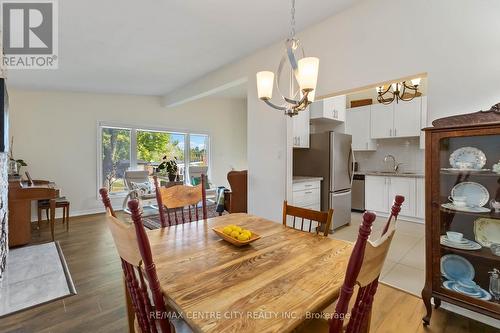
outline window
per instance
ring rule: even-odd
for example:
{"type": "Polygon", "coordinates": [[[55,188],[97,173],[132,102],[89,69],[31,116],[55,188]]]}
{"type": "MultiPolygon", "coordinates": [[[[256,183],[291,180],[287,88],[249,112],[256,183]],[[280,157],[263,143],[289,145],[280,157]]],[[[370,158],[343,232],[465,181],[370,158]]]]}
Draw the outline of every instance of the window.
{"type": "Polygon", "coordinates": [[[124,181],[124,174],[126,170],[148,170],[151,174],[155,167],[160,164],[165,155],[168,159],[177,159],[179,173],[187,182],[189,170],[186,170],[185,165],[209,167],[209,136],[205,134],[194,134],[154,129],[135,128],[126,126],[112,126],[100,125],[100,168],[98,186],[107,188],[111,195],[123,194],[127,191],[124,181]]]}
{"type": "Polygon", "coordinates": [[[124,173],[130,166],[130,152],[131,132],[129,129],[113,128],[103,128],[101,132],[102,152],[102,186],[106,187],[110,193],[123,192],[125,187],[124,180],[124,173]]]}

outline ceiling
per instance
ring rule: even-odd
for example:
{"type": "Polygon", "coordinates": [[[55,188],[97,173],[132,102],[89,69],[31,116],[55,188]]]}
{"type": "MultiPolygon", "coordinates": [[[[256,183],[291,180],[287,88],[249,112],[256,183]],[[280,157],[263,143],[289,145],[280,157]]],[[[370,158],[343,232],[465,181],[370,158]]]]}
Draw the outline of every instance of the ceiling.
{"type": "MultiPolygon", "coordinates": [[[[59,70],[9,70],[8,75],[10,86],[28,89],[61,90],[150,95],[164,95],[222,66],[252,53],[256,50],[286,37],[289,29],[290,0],[256,0],[252,1],[218,0],[120,0],[65,0],[59,2],[59,70]]],[[[361,0],[296,0],[296,22],[298,30],[335,14],[361,0]]]]}

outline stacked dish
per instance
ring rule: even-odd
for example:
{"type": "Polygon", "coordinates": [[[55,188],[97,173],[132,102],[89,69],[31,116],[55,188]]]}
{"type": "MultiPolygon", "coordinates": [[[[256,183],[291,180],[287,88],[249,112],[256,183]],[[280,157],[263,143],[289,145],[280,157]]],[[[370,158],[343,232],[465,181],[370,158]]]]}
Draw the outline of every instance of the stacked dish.
{"type": "Polygon", "coordinates": [[[449,280],[443,282],[443,287],[450,290],[472,297],[484,300],[490,300],[492,297],[490,293],[483,289],[473,281],[475,275],[475,271],[471,263],[466,259],[460,256],[453,254],[448,254],[441,257],[441,275],[449,280]]]}
{"type": "Polygon", "coordinates": [[[483,247],[479,244],[473,241],[463,238],[459,241],[454,241],[450,239],[449,239],[447,235],[442,235],[440,238],[440,243],[445,246],[458,249],[467,250],[478,250],[482,248],[483,247]]]}

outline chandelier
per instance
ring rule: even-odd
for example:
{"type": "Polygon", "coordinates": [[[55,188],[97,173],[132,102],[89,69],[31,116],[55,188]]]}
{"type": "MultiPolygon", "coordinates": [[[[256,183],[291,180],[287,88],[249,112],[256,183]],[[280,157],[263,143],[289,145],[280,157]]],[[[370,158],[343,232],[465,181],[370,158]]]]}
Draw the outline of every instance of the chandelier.
{"type": "Polygon", "coordinates": [[[291,0],[291,26],[289,38],[285,42],[286,49],[278,66],[276,78],[274,72],[270,71],[261,71],[256,74],[258,97],[260,99],[273,108],[284,111],[286,115],[291,117],[306,109],[314,100],[318,74],[319,59],[315,57],[306,57],[303,49],[300,45],[299,40],[295,38],[295,0],[291,0]],[[285,64],[290,65],[290,75],[288,85],[288,97],[285,96],[280,86],[281,77],[285,64]],[[277,105],[271,102],[273,90],[275,84],[282,101],[281,105],[277,105]]]}
{"type": "Polygon", "coordinates": [[[410,101],[419,95],[418,92],[418,88],[420,84],[421,78],[416,78],[409,81],[412,83],[407,83],[407,81],[404,81],[390,84],[386,87],[382,86],[375,87],[378,95],[377,98],[378,102],[386,105],[391,103],[395,100],[398,104],[399,100],[406,101],[410,101]],[[407,89],[408,90],[414,93],[407,93],[407,89]]]}

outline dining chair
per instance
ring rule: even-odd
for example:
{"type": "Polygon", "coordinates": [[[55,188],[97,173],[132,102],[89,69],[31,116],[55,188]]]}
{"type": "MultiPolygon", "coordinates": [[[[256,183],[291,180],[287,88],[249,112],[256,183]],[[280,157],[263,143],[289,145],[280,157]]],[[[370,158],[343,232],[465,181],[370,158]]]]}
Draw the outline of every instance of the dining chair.
{"type": "Polygon", "coordinates": [[[332,318],[329,322],[323,319],[311,320],[301,327],[297,332],[307,332],[352,333],[369,332],[373,300],[377,290],[379,277],[393,237],[396,229],[396,221],[404,201],[404,196],[396,195],[390,214],[379,238],[373,242],[367,239],[371,232],[372,225],[376,218],[376,213],[366,211],[363,215],[363,221],[359,228],[357,240],[355,244],[348,263],[344,280],[334,313],[328,316],[332,318]],[[356,286],[357,286],[357,294],[350,312],[348,308],[356,286]]]}
{"type": "Polygon", "coordinates": [[[285,199],[283,206],[283,225],[287,227],[287,217],[289,216],[293,217],[293,223],[292,227],[299,230],[304,231],[315,231],[318,235],[321,228],[323,231],[323,235],[328,236],[333,214],[333,209],[330,209],[326,212],[317,211],[309,209],[288,205],[285,199]],[[301,222],[296,222],[297,218],[301,219],[301,222]],[[315,222],[316,226],[314,228],[312,223],[315,222]],[[304,227],[304,222],[306,222],[305,228],[304,227]],[[307,224],[307,219],[309,221],[307,224]]]}
{"type": "Polygon", "coordinates": [[[161,187],[156,176],[153,177],[156,191],[156,196],[161,224],[162,228],[173,225],[182,224],[187,222],[198,221],[200,218],[199,210],[201,201],[202,219],[207,219],[206,187],[206,177],[203,173],[201,176],[201,183],[195,186],[179,185],[168,187],[161,187]]]}
{"type": "Polygon", "coordinates": [[[175,332],[175,328],[170,321],[168,316],[163,294],[161,290],[152,256],[150,244],[144,227],[142,221],[138,199],[133,199],[127,203],[131,214],[133,224],[123,222],[118,219],[111,205],[107,189],[101,187],[100,192],[102,200],[107,212],[106,221],[107,225],[111,232],[117,250],[120,257],[125,280],[125,284],[131,299],[135,314],[135,320],[136,332],[139,327],[141,333],[151,333],[155,332],[168,333],[175,332]],[[159,316],[152,316],[151,313],[159,313],[159,316]],[[152,303],[149,295],[150,293],[152,297],[152,303]]]}

